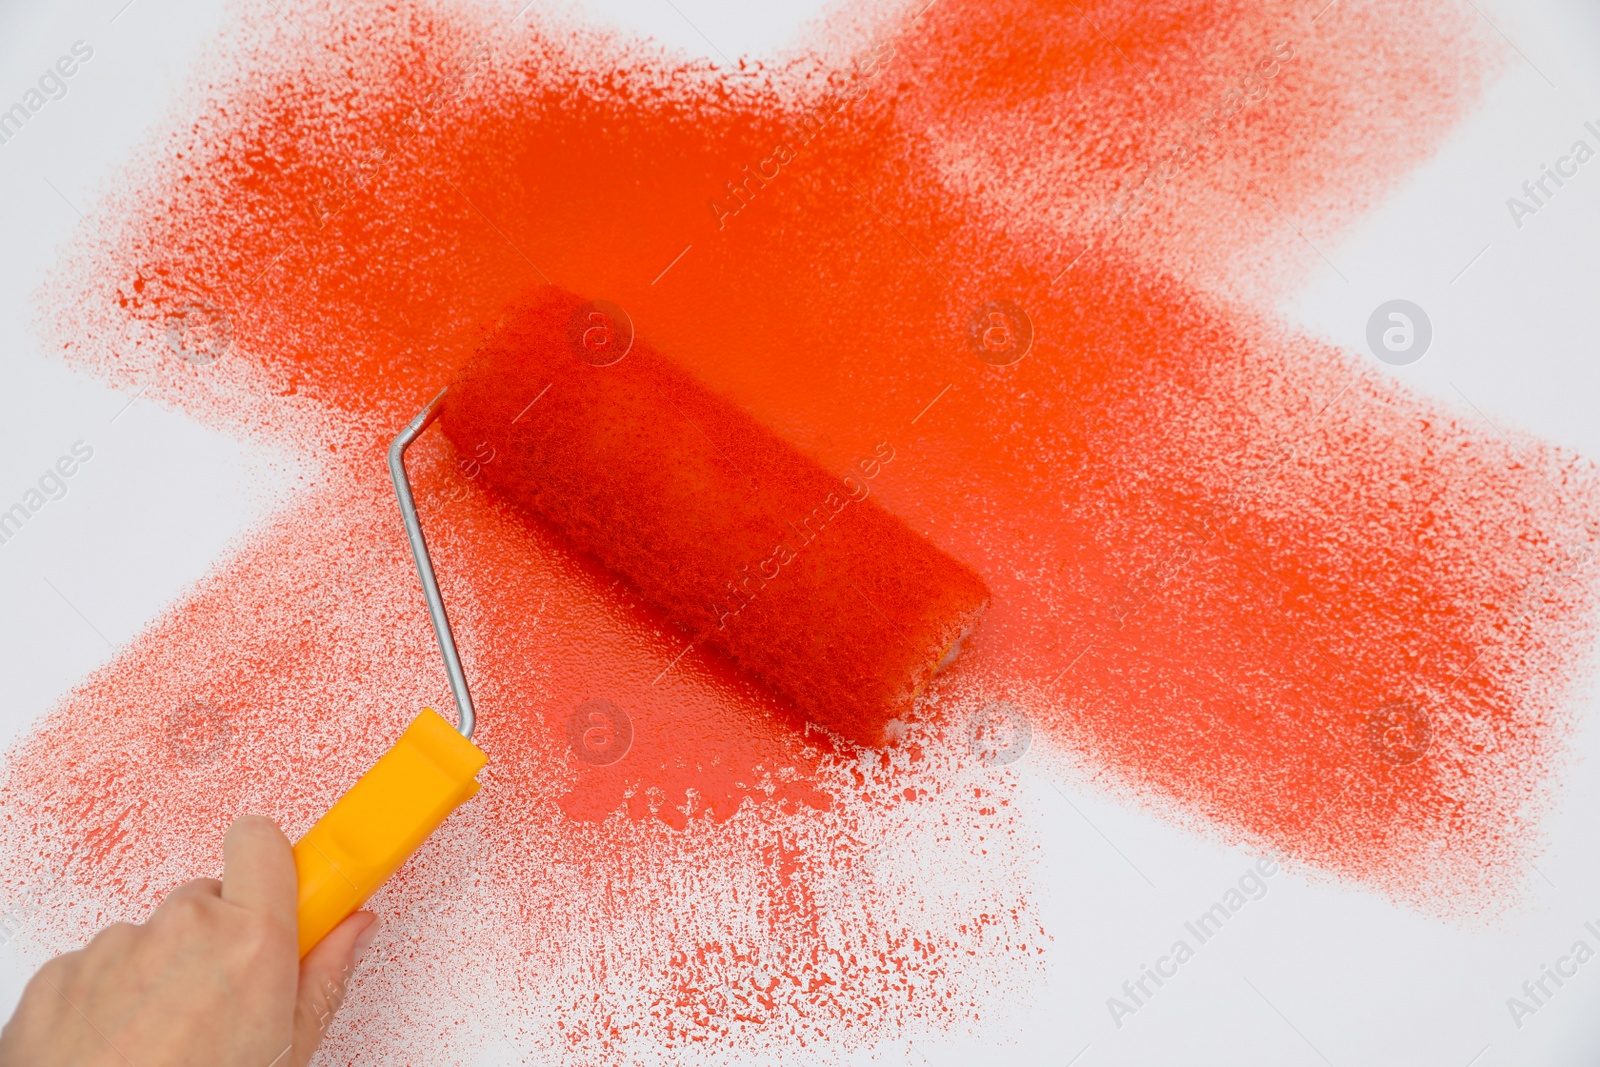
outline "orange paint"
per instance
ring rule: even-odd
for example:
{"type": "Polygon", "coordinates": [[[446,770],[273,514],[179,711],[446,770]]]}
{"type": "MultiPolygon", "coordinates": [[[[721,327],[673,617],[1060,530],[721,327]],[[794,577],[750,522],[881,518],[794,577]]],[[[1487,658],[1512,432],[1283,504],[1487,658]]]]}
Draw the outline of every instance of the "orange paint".
{"type": "MultiPolygon", "coordinates": [[[[5,773],[6,853],[22,858],[96,839],[94,886],[134,911],[196,867],[233,811],[257,805],[302,829],[415,711],[445,691],[382,474],[382,445],[466,362],[514,293],[543,280],[621,305],[659,349],[837,475],[887,441],[896,457],[871,490],[884,507],[976,572],[994,594],[985,622],[898,749],[864,758],[834,750],[737,675],[694,653],[662,676],[682,643],[608,576],[463,479],[475,461],[434,436],[417,445],[421,507],[480,701],[489,765],[466,839],[444,839],[393,887],[396,914],[427,914],[431,934],[389,962],[414,978],[436,964],[493,978],[548,1054],[625,1061],[636,1048],[853,1046],[901,1026],[951,1026],[1027,983],[1044,940],[1030,907],[1006,782],[965,747],[969,722],[995,699],[1023,707],[1039,741],[1074,753],[1111,788],[1162,815],[1432,909],[1467,913],[1500,899],[1527,847],[1586,653],[1597,495],[1592,466],[1529,438],[1514,444],[1402,390],[1363,358],[1304,338],[1248,303],[1319,263],[1300,238],[1331,239],[1372,205],[1460,119],[1495,60],[1468,12],[1443,3],[1341,5],[1317,20],[1296,4],[1103,3],[1092,6],[946,0],[860,47],[855,70],[830,71],[804,51],[770,68],[727,75],[595,32],[509,24],[434,7],[321,12],[235,29],[210,109],[180,123],[135,165],[44,292],[46,323],[70,363],[232,432],[294,448],[325,477],[23,741],[5,773]],[[144,770],[164,753],[162,709],[200,699],[228,710],[230,753],[170,779],[144,770]],[[597,699],[629,715],[628,754],[602,767],[575,758],[568,719],[597,699]],[[419,888],[468,838],[489,844],[463,864],[476,910],[420,906],[419,888]],[[941,854],[941,896],[892,857],[903,841],[941,854]],[[308,608],[313,591],[354,572],[351,586],[308,608]]],[[[377,1009],[362,1019],[368,1047],[435,1048],[377,1009]]]]}
{"type": "MultiPolygon", "coordinates": [[[[871,483],[895,454],[885,441],[840,477],[827,471],[693,378],[634,331],[623,310],[541,285],[516,302],[444,397],[441,426],[462,454],[478,454],[483,480],[499,498],[524,506],[625,580],[682,632],[688,650],[720,651],[779,694],[802,715],[858,745],[882,746],[944,662],[953,659],[989,600],[981,580],[871,500],[871,483]]],[[[620,759],[610,748],[614,712],[604,709],[575,748],[591,762],[620,759]]]]}

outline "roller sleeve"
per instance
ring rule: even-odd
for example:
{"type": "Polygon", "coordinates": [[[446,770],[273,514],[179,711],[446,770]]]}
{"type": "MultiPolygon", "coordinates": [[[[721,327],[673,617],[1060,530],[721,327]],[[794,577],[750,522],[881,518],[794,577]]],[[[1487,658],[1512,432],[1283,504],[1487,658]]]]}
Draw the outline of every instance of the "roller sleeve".
{"type": "Polygon", "coordinates": [[[863,482],[834,475],[639,337],[624,350],[595,352],[584,347],[592,339],[608,340],[612,308],[543,286],[512,307],[446,394],[441,426],[463,456],[495,450],[480,474],[495,494],[532,512],[635,586],[643,598],[697,640],[712,643],[810,718],[862,744],[882,744],[884,723],[904,711],[975,624],[989,597],[982,579],[866,496],[863,482]]]}

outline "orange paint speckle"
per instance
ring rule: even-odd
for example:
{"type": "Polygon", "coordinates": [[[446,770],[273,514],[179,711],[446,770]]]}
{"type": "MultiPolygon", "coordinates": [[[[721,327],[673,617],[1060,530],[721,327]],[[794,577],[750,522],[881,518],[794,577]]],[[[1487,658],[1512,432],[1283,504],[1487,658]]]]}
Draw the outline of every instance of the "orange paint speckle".
{"type": "Polygon", "coordinates": [[[881,505],[980,576],[994,597],[982,626],[888,751],[837,749],[735,673],[683,645],[610,576],[480,489],[440,435],[417,444],[413,477],[484,721],[485,787],[377,901],[392,924],[336,1056],[442,1062],[475,1041],[550,1061],[629,1062],[664,1048],[791,1058],[981,1018],[1035,975],[1042,948],[1007,761],[1029,757],[979,726],[1027,719],[1035,746],[1069,750],[1114,790],[1174,820],[1428,908],[1468,913],[1498,899],[1526,846],[1588,648],[1597,499],[1593,466],[1530,438],[1506,444],[1256,309],[1263,294],[1309,268],[1297,230],[1320,240],[1358,218],[1469,109],[1495,57],[1467,12],[1442,2],[1343,5],[1314,25],[1302,4],[944,2],[890,23],[849,70],[826,69],[827,39],[776,64],[728,75],[595,30],[420,7],[303,5],[236,25],[208,63],[207,106],[178,117],[128,169],[43,290],[44,326],[71,364],[233,433],[297,450],[318,479],[15,748],[4,772],[0,864],[17,880],[87,854],[73,885],[102,908],[52,911],[44,936],[62,943],[205,869],[232,814],[253,807],[302,831],[444,684],[381,466],[386,440],[465,364],[513,295],[542,280],[620,304],[659,349],[836,475],[886,443],[896,456],[871,488],[881,505]],[[628,754],[602,767],[575,757],[566,719],[599,698],[630,717],[628,754]],[[197,701],[227,721],[225,751],[205,760],[171,738],[173,710],[197,701]]]}

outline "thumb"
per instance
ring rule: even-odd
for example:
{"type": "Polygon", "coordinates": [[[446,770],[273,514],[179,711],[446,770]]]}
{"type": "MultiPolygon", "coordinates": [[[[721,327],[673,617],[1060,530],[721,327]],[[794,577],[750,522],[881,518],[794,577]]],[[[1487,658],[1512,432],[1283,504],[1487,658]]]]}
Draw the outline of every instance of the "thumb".
{"type": "Polygon", "coordinates": [[[379,928],[379,921],[369,912],[361,911],[350,915],[324,937],[301,962],[295,1018],[292,1067],[306,1067],[332,1024],[334,1015],[345,1001],[349,982],[357,964],[379,928]]]}

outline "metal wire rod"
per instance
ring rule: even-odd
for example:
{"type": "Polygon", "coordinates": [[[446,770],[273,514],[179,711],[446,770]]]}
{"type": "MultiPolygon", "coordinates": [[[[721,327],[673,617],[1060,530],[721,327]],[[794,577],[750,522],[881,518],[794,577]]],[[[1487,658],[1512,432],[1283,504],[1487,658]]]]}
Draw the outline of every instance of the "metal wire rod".
{"type": "Polygon", "coordinates": [[[388,448],[387,458],[408,540],[417,569],[457,710],[457,729],[466,738],[472,738],[475,725],[474,707],[429,554],[404,463],[405,450],[438,416],[446,390],[442,390],[399,434],[388,448]]]}

